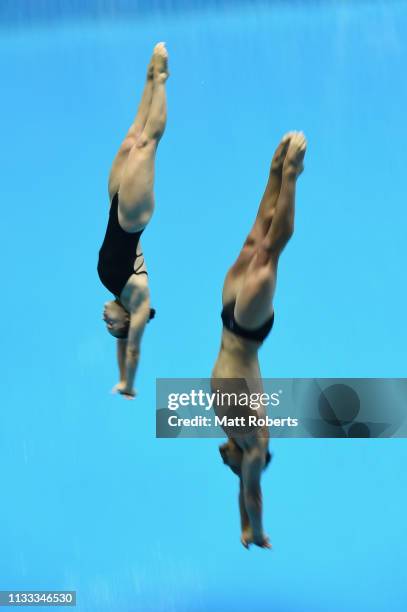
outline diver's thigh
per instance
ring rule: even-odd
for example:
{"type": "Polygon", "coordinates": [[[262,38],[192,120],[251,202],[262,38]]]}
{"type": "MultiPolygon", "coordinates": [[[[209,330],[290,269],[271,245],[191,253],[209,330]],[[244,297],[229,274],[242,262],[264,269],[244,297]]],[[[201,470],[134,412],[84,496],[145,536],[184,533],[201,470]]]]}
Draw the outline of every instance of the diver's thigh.
{"type": "Polygon", "coordinates": [[[261,326],[270,318],[273,312],[272,300],[274,294],[276,279],[276,268],[270,259],[265,265],[250,265],[237,294],[234,314],[238,324],[247,329],[255,329],[261,326]]]}

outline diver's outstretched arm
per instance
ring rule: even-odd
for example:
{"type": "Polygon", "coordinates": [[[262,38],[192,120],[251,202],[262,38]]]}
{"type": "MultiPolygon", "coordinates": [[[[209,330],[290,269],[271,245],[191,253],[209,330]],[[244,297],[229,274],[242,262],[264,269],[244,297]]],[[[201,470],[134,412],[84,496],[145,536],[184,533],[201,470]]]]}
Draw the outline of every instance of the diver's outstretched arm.
{"type": "Polygon", "coordinates": [[[127,338],[117,338],[117,359],[119,370],[119,382],[113,387],[111,392],[114,394],[119,393],[126,389],[126,356],[127,342],[127,338]]]}
{"type": "MultiPolygon", "coordinates": [[[[242,482],[244,505],[250,522],[251,532],[247,537],[246,542],[248,546],[252,542],[260,547],[271,548],[268,538],[264,533],[263,529],[262,514],[262,495],[260,483],[261,473],[265,464],[265,453],[263,448],[259,445],[243,452],[242,469],[242,482]]],[[[246,545],[243,541],[244,534],[242,534],[242,543],[246,545]]]]}
{"type": "Polygon", "coordinates": [[[130,321],[125,353],[124,374],[124,384],[119,384],[117,388],[119,393],[129,399],[134,399],[136,392],[133,386],[136,373],[139,361],[141,341],[145,326],[149,319],[150,315],[150,300],[148,288],[146,284],[143,288],[138,287],[137,291],[134,294],[130,316],[130,321]]]}
{"type": "Polygon", "coordinates": [[[119,385],[125,382],[126,374],[126,369],[125,365],[126,361],[126,357],[127,339],[121,338],[117,338],[117,358],[119,369],[119,377],[120,375],[119,385]]]}
{"type": "Polygon", "coordinates": [[[253,533],[251,528],[249,516],[248,516],[245,504],[244,495],[243,482],[240,476],[239,489],[239,507],[241,527],[241,542],[245,548],[249,548],[249,544],[253,542],[253,533]]]}
{"type": "Polygon", "coordinates": [[[239,486],[239,506],[241,525],[241,529],[243,533],[246,530],[250,527],[250,520],[246,508],[244,498],[244,493],[242,480],[240,477],[239,486]]]}

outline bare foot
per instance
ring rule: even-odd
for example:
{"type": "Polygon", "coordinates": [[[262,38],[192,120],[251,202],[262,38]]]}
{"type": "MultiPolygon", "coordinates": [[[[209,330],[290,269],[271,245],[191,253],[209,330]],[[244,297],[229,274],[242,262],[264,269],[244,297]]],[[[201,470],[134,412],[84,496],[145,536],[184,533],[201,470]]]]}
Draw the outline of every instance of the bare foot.
{"type": "Polygon", "coordinates": [[[154,72],[154,78],[159,82],[165,82],[169,76],[168,67],[168,52],[163,41],[155,45],[153,54],[154,72]]]}
{"type": "Polygon", "coordinates": [[[304,168],[303,162],[307,146],[307,142],[303,133],[301,132],[292,132],[290,135],[289,144],[283,165],[283,172],[287,175],[291,175],[297,178],[302,172],[304,168]]]}

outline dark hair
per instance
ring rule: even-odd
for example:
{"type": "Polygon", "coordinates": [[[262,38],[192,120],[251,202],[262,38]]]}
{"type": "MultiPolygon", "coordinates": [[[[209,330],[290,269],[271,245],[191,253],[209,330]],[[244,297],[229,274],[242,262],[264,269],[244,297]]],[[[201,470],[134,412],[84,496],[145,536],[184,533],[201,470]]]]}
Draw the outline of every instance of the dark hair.
{"type": "Polygon", "coordinates": [[[266,469],[268,466],[272,458],[272,455],[269,450],[266,451],[265,464],[263,469],[266,469]]]}
{"type": "Polygon", "coordinates": [[[127,324],[123,330],[122,332],[112,334],[115,338],[120,339],[126,339],[128,336],[129,325],[127,324]]]}

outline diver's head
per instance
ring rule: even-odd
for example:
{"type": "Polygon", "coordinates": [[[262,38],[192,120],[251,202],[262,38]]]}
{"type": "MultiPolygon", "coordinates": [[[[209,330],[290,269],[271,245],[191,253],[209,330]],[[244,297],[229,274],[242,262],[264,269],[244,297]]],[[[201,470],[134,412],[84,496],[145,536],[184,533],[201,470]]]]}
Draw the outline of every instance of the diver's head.
{"type": "Polygon", "coordinates": [[[128,313],[117,299],[107,302],[104,304],[103,319],[105,321],[107,330],[113,337],[127,339],[130,318],[128,313]]]}
{"type": "Polygon", "coordinates": [[[241,476],[241,467],[243,452],[237,444],[230,438],[226,443],[222,444],[219,448],[220,453],[224,464],[228,466],[236,475],[241,476]]]}
{"type": "MultiPolygon", "coordinates": [[[[237,476],[241,477],[241,467],[243,455],[243,451],[236,443],[233,439],[229,439],[228,441],[219,447],[219,450],[224,464],[228,466],[237,476]]],[[[272,456],[268,449],[266,450],[265,459],[263,470],[267,468],[271,460],[272,456]]]]}

